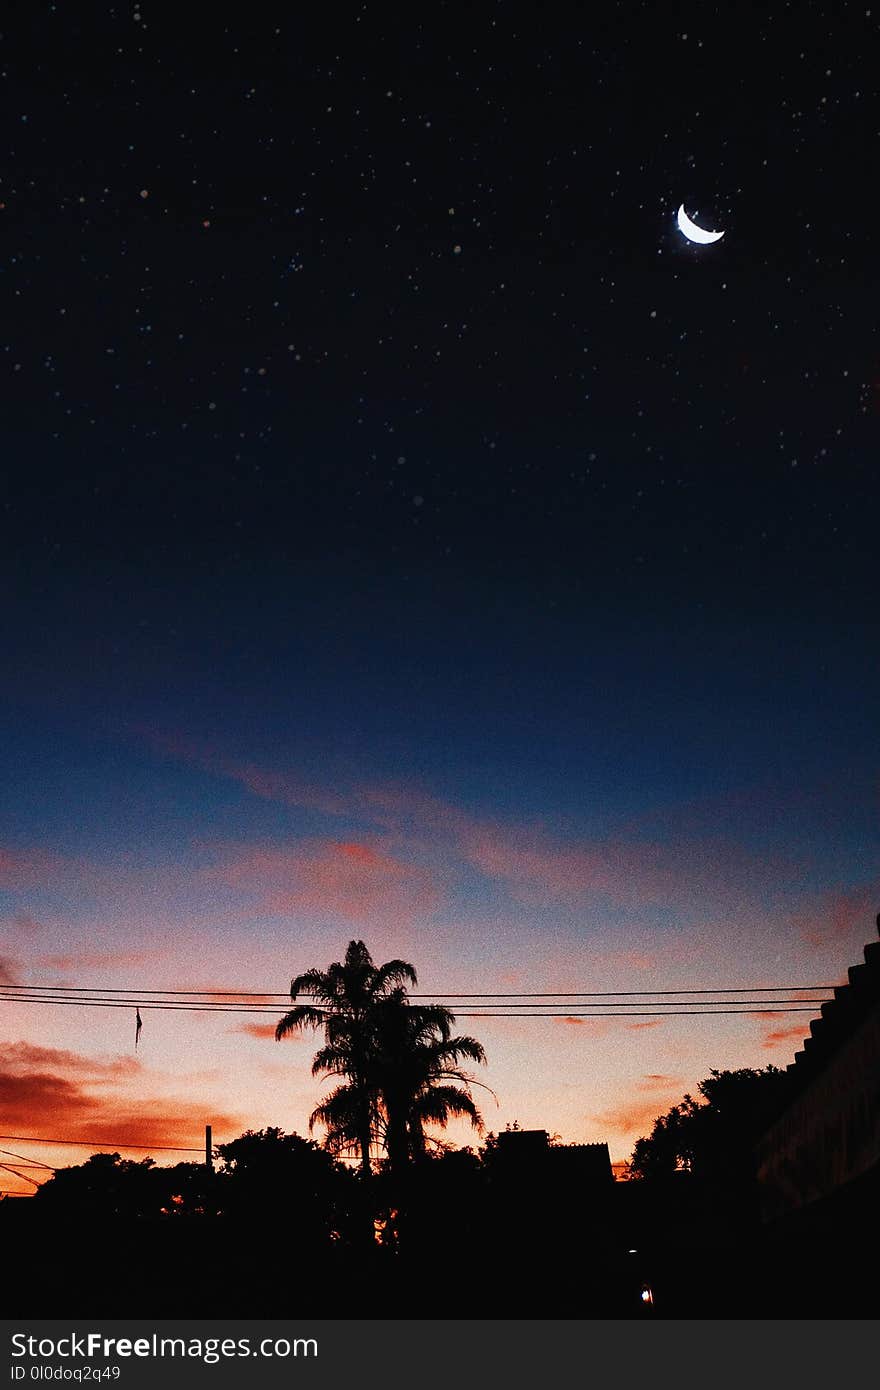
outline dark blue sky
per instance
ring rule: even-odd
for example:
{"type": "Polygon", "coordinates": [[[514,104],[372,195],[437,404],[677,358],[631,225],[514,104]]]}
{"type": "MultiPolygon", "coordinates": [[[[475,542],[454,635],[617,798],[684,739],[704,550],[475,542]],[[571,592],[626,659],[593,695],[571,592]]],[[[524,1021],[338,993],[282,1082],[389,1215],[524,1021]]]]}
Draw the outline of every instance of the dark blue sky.
{"type": "MultiPolygon", "coordinates": [[[[422,963],[437,987],[516,978],[575,988],[601,976],[608,987],[842,973],[861,947],[877,893],[876,461],[880,372],[873,241],[862,190],[877,157],[876,17],[816,8],[558,7],[526,18],[495,4],[467,16],[442,4],[399,21],[367,11],[292,19],[284,6],[230,21],[90,8],[88,14],[20,7],[3,38],[8,124],[0,193],[4,471],[0,504],[4,736],[0,794],[0,959],[9,978],[114,981],[243,978],[264,986],[341,951],[352,932],[422,963]],[[681,203],[722,241],[695,248],[675,228],[681,203]]],[[[509,1114],[588,1138],[600,1124],[624,1146],[645,1121],[644,1077],[691,1085],[712,1066],[784,1059],[794,1034],[749,1025],[676,1035],[655,1063],[602,1035],[595,1102],[566,1086],[561,1032],[495,1040],[509,1114]]],[[[248,1107],[251,1038],[228,1043],[237,1118],[279,1122],[248,1107]]],[[[172,1036],[137,1094],[161,1098],[181,1064],[172,1036]]],[[[88,1053],[88,1032],[66,1023],[56,1045],[88,1053]]],[[[29,1038],[43,1025],[23,1016],[12,1021],[29,1038]]]]}

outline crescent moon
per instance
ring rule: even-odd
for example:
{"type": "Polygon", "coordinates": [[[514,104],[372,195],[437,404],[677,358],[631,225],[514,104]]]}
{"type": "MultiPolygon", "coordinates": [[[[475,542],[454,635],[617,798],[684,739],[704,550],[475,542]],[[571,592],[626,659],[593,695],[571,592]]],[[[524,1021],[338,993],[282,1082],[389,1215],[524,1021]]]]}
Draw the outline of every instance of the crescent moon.
{"type": "Polygon", "coordinates": [[[724,236],[724,231],[707,231],[697,226],[688,216],[683,203],[677,211],[677,224],[679,229],[686,238],[692,242],[699,244],[707,244],[715,242],[724,236]]]}

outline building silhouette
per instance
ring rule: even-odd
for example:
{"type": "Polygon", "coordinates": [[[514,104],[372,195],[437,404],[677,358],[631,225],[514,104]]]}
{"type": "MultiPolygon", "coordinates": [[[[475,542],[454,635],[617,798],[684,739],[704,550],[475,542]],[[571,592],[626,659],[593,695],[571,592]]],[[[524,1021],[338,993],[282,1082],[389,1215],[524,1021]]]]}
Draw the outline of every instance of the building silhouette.
{"type": "Polygon", "coordinates": [[[548,1181],[567,1184],[576,1183],[588,1188],[602,1187],[614,1181],[608,1144],[604,1142],[563,1144],[551,1143],[547,1130],[512,1129],[501,1132],[497,1137],[497,1166],[500,1172],[514,1176],[525,1172],[538,1173],[548,1181]]]}
{"type": "Polygon", "coordinates": [[[865,946],[863,963],[849,967],[847,983],[834,989],[834,998],[822,1005],[820,1017],[811,1022],[809,1035],[787,1070],[788,1084],[784,1108],[757,1145],[757,1167],[764,1220],[830,1226],[876,1209],[880,1174],[880,940],[865,946]]]}

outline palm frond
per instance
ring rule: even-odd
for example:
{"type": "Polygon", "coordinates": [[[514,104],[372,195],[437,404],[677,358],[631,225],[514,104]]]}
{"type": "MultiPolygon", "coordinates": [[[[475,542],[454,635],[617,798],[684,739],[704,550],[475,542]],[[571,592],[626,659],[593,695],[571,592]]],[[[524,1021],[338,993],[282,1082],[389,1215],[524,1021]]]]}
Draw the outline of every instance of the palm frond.
{"type": "Polygon", "coordinates": [[[376,969],[375,984],[376,992],[384,993],[391,987],[408,984],[415,987],[418,982],[416,970],[411,963],[398,959],[394,959],[384,963],[376,969]]]}
{"type": "Polygon", "coordinates": [[[290,988],[291,999],[295,999],[299,994],[304,993],[329,1001],[332,996],[328,993],[328,982],[327,973],[316,968],[313,968],[291,979],[290,988]]]}
{"type": "Polygon", "coordinates": [[[346,949],[344,964],[348,969],[355,969],[374,968],[371,954],[362,940],[351,940],[346,949]]]}
{"type": "Polygon", "coordinates": [[[329,1137],[343,1137],[348,1141],[356,1139],[359,1116],[357,1095],[351,1085],[342,1085],[335,1088],[313,1111],[309,1119],[309,1127],[310,1133],[319,1124],[324,1126],[329,1137]]]}
{"type": "Polygon", "coordinates": [[[298,1005],[282,1017],[275,1029],[275,1039],[280,1040],[291,1032],[306,1027],[319,1028],[325,1023],[325,1011],[312,1005],[298,1005]]]}
{"type": "Polygon", "coordinates": [[[462,1058],[483,1064],[486,1062],[485,1052],[481,1044],[472,1037],[464,1035],[435,1044],[432,1048],[432,1052],[439,1063],[444,1064],[448,1061],[456,1064],[462,1058]]]}
{"type": "Polygon", "coordinates": [[[473,1099],[460,1087],[445,1085],[433,1087],[415,1100],[413,1109],[421,1122],[432,1122],[445,1125],[451,1117],[463,1117],[469,1119],[474,1128],[481,1132],[484,1128],[483,1118],[473,1099]]]}
{"type": "Polygon", "coordinates": [[[323,1074],[346,1076],[351,1074],[354,1068],[353,1060],[350,1049],[343,1048],[330,1044],[319,1049],[313,1058],[311,1068],[312,1076],[318,1076],[323,1074]]]}

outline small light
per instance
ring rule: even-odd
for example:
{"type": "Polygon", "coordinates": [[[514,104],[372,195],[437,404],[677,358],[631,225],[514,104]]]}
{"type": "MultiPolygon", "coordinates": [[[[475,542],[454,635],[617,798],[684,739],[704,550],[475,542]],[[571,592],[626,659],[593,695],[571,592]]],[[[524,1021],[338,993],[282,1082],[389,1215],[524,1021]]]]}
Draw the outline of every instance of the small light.
{"type": "Polygon", "coordinates": [[[652,1290],[646,1287],[641,1290],[641,1294],[640,1296],[643,1303],[649,1304],[653,1304],[653,1297],[652,1290]]]}

